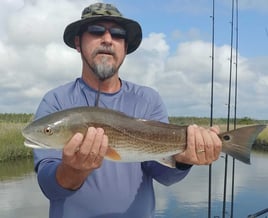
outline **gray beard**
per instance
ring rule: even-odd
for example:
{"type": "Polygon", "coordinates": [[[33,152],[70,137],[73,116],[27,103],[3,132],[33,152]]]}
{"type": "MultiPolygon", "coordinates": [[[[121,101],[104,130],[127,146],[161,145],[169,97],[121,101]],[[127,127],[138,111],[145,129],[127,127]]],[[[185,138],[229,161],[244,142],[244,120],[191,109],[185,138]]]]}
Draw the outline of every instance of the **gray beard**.
{"type": "Polygon", "coordinates": [[[107,64],[106,59],[108,58],[104,57],[103,57],[101,61],[101,63],[94,63],[92,67],[93,72],[99,79],[99,80],[103,81],[112,77],[116,72],[116,70],[114,66],[113,65],[107,64]]]}

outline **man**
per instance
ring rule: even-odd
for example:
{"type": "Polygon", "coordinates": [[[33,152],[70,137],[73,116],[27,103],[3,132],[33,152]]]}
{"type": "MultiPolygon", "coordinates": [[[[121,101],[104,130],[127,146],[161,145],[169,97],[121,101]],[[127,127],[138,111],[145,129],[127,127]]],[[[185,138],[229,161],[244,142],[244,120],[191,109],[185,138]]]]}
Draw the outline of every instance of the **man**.
{"type": "MultiPolygon", "coordinates": [[[[217,159],[221,150],[221,141],[217,136],[218,128],[204,129],[194,125],[187,128],[187,148],[185,152],[175,155],[176,168],[170,168],[153,161],[138,163],[116,163],[104,159],[110,141],[102,128],[89,127],[86,136],[78,133],[65,145],[62,151],[50,150],[34,150],[35,164],[39,184],[43,192],[50,201],[50,218],[106,218],[117,218],[121,217],[128,218],[145,218],[154,217],[155,201],[153,186],[153,179],[165,185],[170,185],[179,181],[187,175],[192,165],[210,164],[217,159]]],[[[83,10],[81,19],[67,26],[64,33],[64,41],[70,47],[75,49],[81,54],[82,64],[82,76],[73,82],[66,84],[48,92],[42,100],[36,114],[36,118],[64,109],[81,106],[94,106],[104,107],[120,111],[132,117],[168,122],[168,115],[161,99],[157,92],[150,88],[134,84],[120,79],[118,71],[126,55],[136,50],[142,40],[142,31],[140,25],[135,21],[123,17],[117,8],[109,4],[96,3],[83,10]]]]}

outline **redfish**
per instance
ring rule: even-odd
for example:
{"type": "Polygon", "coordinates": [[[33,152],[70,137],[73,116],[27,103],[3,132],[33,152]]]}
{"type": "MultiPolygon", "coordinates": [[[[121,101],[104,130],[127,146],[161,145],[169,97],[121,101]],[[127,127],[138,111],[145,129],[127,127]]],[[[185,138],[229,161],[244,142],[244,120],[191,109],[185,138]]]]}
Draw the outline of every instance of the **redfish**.
{"type": "MultiPolygon", "coordinates": [[[[109,143],[109,147],[106,158],[116,161],[129,162],[139,162],[151,160],[155,160],[170,166],[175,166],[171,163],[173,154],[174,155],[184,151],[186,147],[187,126],[182,126],[154,121],[133,118],[119,112],[113,110],[96,107],[78,107],[53,113],[32,122],[22,130],[22,134],[26,138],[24,145],[35,148],[47,148],[62,149],[75,133],[79,132],[85,134],[87,130],[90,126],[103,128],[105,133],[108,137],[109,143]]],[[[250,163],[250,154],[252,145],[257,136],[267,125],[255,125],[245,127],[219,134],[223,144],[222,151],[238,160],[248,164],[250,163]]]]}

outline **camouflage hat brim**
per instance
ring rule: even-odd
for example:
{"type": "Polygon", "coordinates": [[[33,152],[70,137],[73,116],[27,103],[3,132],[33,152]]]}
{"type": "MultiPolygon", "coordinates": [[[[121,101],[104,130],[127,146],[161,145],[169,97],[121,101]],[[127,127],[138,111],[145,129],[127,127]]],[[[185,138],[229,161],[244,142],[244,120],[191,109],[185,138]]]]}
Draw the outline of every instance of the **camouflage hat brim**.
{"type": "Polygon", "coordinates": [[[79,34],[80,28],[88,23],[93,23],[93,22],[105,20],[106,21],[112,21],[118,24],[123,27],[126,31],[127,33],[127,37],[126,41],[128,45],[127,51],[127,55],[128,54],[136,50],[139,46],[141,42],[142,38],[142,30],[138,22],[137,22],[133,20],[122,17],[116,16],[110,16],[97,15],[79,20],[70,24],[65,28],[64,35],[63,34],[64,42],[70,47],[75,49],[75,45],[74,41],[75,37],[79,34]]]}

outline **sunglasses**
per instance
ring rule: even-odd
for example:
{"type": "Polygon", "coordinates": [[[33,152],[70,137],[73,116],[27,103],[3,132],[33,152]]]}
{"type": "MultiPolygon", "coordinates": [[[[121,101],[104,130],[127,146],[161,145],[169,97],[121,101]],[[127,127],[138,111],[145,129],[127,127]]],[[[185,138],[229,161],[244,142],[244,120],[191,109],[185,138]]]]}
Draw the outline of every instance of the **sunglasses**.
{"type": "Polygon", "coordinates": [[[124,29],[117,27],[106,28],[106,27],[98,25],[89,25],[87,28],[87,32],[93,35],[100,36],[101,36],[107,31],[111,34],[112,38],[122,39],[126,39],[127,35],[126,31],[124,29]]]}

